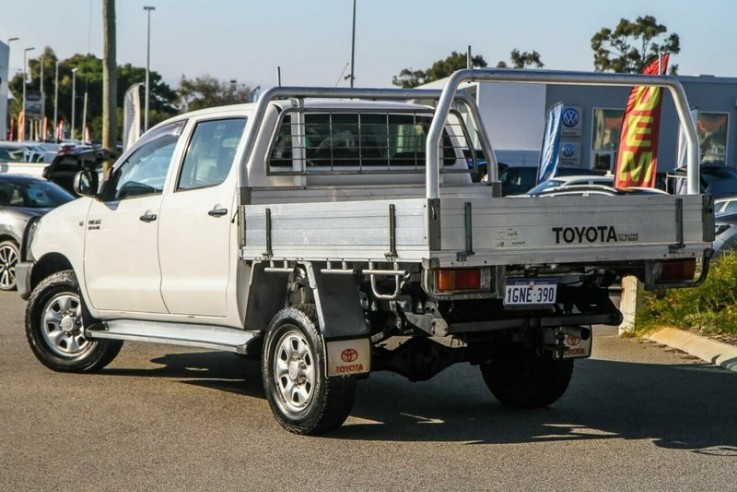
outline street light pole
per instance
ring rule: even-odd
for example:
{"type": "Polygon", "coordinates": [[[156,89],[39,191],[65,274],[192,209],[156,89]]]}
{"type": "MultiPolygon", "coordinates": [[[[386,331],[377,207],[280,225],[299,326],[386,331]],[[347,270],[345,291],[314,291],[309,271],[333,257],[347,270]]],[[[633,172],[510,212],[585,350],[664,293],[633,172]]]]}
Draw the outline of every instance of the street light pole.
{"type": "Polygon", "coordinates": [[[26,131],[25,133],[27,119],[26,108],[26,80],[27,74],[26,70],[27,60],[27,53],[35,49],[34,47],[24,48],[23,67],[23,74],[22,97],[23,126],[23,139],[26,140],[26,131]]]}
{"type": "MultiPolygon", "coordinates": [[[[8,47],[8,74],[10,74],[10,46],[11,42],[21,39],[17,37],[13,37],[8,39],[7,43],[8,47]]],[[[6,112],[3,116],[5,122],[9,121],[9,103],[6,107],[6,112]]],[[[7,127],[6,129],[6,135],[0,136],[3,139],[7,138],[7,127]]],[[[8,95],[10,91],[9,84],[9,80],[7,81],[8,89],[8,95]]],[[[5,127],[5,125],[2,126],[5,127]]]]}
{"type": "Polygon", "coordinates": [[[57,129],[58,105],[58,85],[59,63],[58,58],[55,65],[55,78],[54,101],[54,111],[53,116],[52,131],[54,135],[54,140],[56,140],[58,136],[56,133],[57,129]]]}
{"type": "MultiPolygon", "coordinates": [[[[39,88],[41,95],[41,115],[39,127],[39,133],[42,133],[44,127],[43,123],[45,119],[45,105],[44,82],[44,59],[43,55],[39,57],[40,69],[40,84],[39,88]]],[[[45,142],[46,138],[46,135],[42,134],[40,140],[45,142]]],[[[38,138],[38,132],[37,135],[38,138]]]]}
{"type": "Polygon", "coordinates": [[[352,34],[351,57],[350,87],[353,88],[354,86],[354,72],[355,50],[355,40],[356,18],[356,0],[353,0],[353,13],[352,34]]]}
{"type": "MultiPolygon", "coordinates": [[[[83,103],[83,112],[81,133],[81,139],[83,143],[89,143],[86,141],[87,125],[86,119],[87,115],[87,109],[88,93],[85,88],[83,103]]],[[[85,86],[88,84],[85,82],[85,86]]]]}
{"type": "Polygon", "coordinates": [[[144,128],[144,132],[148,130],[149,122],[149,112],[150,90],[149,74],[150,70],[150,27],[151,11],[155,10],[155,6],[144,6],[143,8],[147,13],[147,52],[146,61],[145,84],[145,97],[144,128]]]}
{"type": "Polygon", "coordinates": [[[72,81],[72,95],[71,108],[72,106],[70,138],[74,142],[75,132],[75,114],[76,92],[76,74],[78,67],[72,69],[73,80],[72,81]]]}

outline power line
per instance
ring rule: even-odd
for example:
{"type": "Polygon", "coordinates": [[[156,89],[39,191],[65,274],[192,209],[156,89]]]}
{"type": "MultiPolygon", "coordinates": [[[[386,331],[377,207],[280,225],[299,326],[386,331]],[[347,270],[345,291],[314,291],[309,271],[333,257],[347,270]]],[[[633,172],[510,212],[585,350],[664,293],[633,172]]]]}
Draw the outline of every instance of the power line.
{"type": "Polygon", "coordinates": [[[344,77],[344,76],[348,67],[350,64],[351,63],[347,62],[336,83],[335,86],[336,87],[339,85],[340,81],[347,77],[344,77]]]}

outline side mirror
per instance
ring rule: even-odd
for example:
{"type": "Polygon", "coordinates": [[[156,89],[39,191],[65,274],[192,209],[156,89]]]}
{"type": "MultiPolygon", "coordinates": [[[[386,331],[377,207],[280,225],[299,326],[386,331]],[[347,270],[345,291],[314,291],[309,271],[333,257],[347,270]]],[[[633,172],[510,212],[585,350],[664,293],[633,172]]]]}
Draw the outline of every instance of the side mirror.
{"type": "Polygon", "coordinates": [[[99,180],[98,173],[93,170],[90,171],[86,170],[77,173],[74,179],[73,188],[74,191],[77,195],[94,198],[98,197],[99,180]]]}

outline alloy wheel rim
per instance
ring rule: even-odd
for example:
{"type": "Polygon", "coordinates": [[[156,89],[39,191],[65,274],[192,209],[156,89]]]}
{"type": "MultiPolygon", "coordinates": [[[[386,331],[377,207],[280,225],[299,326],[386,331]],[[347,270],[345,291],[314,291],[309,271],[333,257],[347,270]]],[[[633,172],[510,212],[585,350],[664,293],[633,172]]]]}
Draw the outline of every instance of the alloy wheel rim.
{"type": "Polygon", "coordinates": [[[1,247],[0,248],[0,286],[4,289],[10,289],[16,284],[15,268],[18,261],[18,252],[10,245],[6,245],[1,247]]]}

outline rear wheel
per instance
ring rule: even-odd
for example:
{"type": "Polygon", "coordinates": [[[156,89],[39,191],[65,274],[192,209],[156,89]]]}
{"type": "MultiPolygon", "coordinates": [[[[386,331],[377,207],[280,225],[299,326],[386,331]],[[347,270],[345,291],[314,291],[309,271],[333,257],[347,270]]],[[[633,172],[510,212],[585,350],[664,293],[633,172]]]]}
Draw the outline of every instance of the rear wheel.
{"type": "Polygon", "coordinates": [[[553,359],[551,353],[537,355],[534,350],[525,350],[509,356],[497,358],[480,366],[484,381],[492,393],[500,402],[506,406],[517,408],[538,408],[547,406],[558,400],[565,392],[571,379],[573,370],[573,359],[557,360],[553,359]]]}
{"type": "Polygon", "coordinates": [[[40,362],[52,370],[63,372],[93,372],[106,366],[116,357],[122,346],[121,341],[94,340],[86,338],[84,330],[84,321],[90,322],[89,317],[84,315],[82,301],[76,277],[71,270],[54,273],[42,281],[33,291],[29,299],[26,312],[26,337],[33,352],[40,362]]]}
{"type": "Polygon", "coordinates": [[[300,434],[321,434],[337,428],[344,422],[351,410],[355,393],[355,378],[350,376],[329,378],[326,373],[324,342],[318,330],[314,306],[308,305],[283,309],[272,320],[264,340],[262,364],[263,382],[268,402],[278,422],[289,431],[300,434]]]}
{"type": "Polygon", "coordinates": [[[15,269],[19,259],[19,249],[17,244],[11,240],[7,240],[0,242],[0,290],[6,291],[16,289],[16,280],[15,269]]]}

